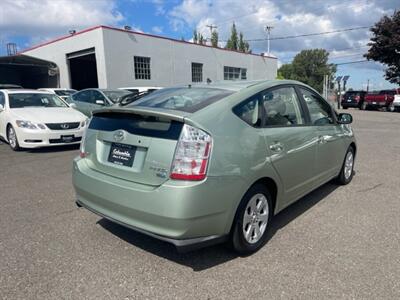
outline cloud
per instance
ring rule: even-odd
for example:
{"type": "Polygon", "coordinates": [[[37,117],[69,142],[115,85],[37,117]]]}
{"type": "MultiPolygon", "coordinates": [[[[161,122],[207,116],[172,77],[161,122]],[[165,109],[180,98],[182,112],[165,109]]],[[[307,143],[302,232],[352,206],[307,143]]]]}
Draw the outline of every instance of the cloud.
{"type": "Polygon", "coordinates": [[[67,33],[69,29],[74,29],[78,30],[84,28],[96,25],[104,24],[109,25],[116,25],[125,20],[123,15],[117,10],[115,1],[111,0],[59,0],[55,1],[49,0],[38,0],[34,1],[26,0],[1,0],[0,25],[0,31],[3,36],[25,36],[29,35],[33,40],[62,33],[67,33]]]}
{"type": "Polygon", "coordinates": [[[157,33],[155,34],[159,34],[163,33],[163,27],[159,26],[153,26],[152,28],[152,32],[157,33]]]}
{"type": "MultiPolygon", "coordinates": [[[[321,1],[295,1],[267,0],[263,1],[253,0],[246,0],[246,5],[243,5],[243,1],[234,1],[218,0],[214,1],[204,0],[183,0],[180,4],[176,5],[167,13],[172,29],[188,34],[195,28],[208,38],[210,34],[206,24],[214,24],[218,26],[220,40],[225,40],[229,37],[231,24],[234,20],[238,30],[243,32],[245,38],[250,40],[267,38],[264,29],[265,25],[273,26],[270,38],[330,31],[347,28],[373,25],[385,14],[392,14],[395,8],[395,1],[385,0],[321,1]]],[[[291,39],[271,40],[271,52],[277,56],[282,63],[289,62],[301,49],[314,48],[324,48],[338,55],[364,53],[367,48],[360,49],[360,46],[365,46],[371,36],[367,28],[345,32],[291,39]]],[[[250,45],[254,52],[266,52],[268,42],[264,41],[250,41],[250,45]]],[[[349,56],[349,60],[361,58],[357,54],[353,57],[349,56]]]]}

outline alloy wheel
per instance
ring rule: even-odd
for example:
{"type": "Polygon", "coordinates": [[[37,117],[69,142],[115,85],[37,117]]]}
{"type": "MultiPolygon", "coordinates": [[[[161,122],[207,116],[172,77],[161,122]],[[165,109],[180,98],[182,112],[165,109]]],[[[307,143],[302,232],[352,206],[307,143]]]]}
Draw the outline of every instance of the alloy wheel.
{"type": "Polygon", "coordinates": [[[345,162],[344,175],[346,180],[349,179],[352,174],[353,170],[354,158],[353,153],[350,151],[349,151],[346,156],[345,162]]]}
{"type": "Polygon", "coordinates": [[[15,148],[17,144],[17,141],[16,134],[13,128],[11,127],[9,127],[8,133],[8,137],[9,143],[12,148],[15,148]]]}
{"type": "Polygon", "coordinates": [[[247,204],[244,214],[243,219],[243,234],[246,241],[251,244],[257,243],[261,238],[266,230],[269,216],[269,210],[268,201],[264,194],[255,194],[250,200],[247,204]]]}

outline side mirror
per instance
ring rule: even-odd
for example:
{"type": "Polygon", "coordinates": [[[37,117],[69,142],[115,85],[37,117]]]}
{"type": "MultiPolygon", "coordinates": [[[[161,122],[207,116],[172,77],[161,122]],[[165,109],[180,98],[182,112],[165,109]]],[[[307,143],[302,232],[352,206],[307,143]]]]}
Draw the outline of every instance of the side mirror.
{"type": "Polygon", "coordinates": [[[347,113],[340,113],[338,116],[338,123],[341,124],[351,124],[353,121],[352,115],[347,113]]]}
{"type": "Polygon", "coordinates": [[[4,107],[1,103],[0,106],[0,112],[4,110],[4,107]]]}
{"type": "Polygon", "coordinates": [[[98,105],[104,106],[105,104],[104,100],[97,100],[94,102],[98,105]]]}

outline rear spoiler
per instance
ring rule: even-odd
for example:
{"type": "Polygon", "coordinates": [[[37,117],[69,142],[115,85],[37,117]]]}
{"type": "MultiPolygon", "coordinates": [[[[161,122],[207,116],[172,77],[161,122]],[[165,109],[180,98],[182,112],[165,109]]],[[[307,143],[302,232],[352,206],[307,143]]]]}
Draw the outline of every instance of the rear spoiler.
{"type": "Polygon", "coordinates": [[[104,113],[116,113],[133,114],[145,116],[164,117],[176,121],[184,123],[185,117],[189,114],[186,112],[177,111],[173,110],[168,110],[155,108],[137,107],[123,108],[118,107],[98,109],[93,111],[93,116],[104,113]]]}

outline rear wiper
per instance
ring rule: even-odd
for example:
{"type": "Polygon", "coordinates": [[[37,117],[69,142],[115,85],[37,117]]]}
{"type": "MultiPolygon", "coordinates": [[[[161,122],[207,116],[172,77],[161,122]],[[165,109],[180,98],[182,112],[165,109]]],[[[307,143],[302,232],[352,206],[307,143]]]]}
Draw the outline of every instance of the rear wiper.
{"type": "Polygon", "coordinates": [[[135,93],[137,94],[123,96],[119,102],[120,107],[121,106],[124,106],[131,103],[148,94],[148,91],[142,91],[144,92],[135,93]]]}

